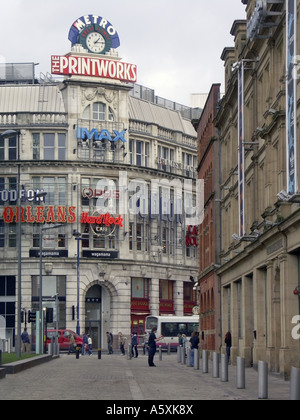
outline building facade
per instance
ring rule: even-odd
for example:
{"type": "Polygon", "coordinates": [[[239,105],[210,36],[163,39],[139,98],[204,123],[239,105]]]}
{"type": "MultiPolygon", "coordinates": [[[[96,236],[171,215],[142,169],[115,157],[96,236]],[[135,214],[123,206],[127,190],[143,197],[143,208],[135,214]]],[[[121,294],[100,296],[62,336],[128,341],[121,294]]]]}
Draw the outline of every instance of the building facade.
{"type": "Polygon", "coordinates": [[[28,327],[33,332],[36,324],[28,324],[28,311],[38,311],[41,305],[54,311],[47,328],[60,327],[90,333],[95,347],[106,347],[106,331],[144,334],[146,316],[151,314],[190,315],[197,302],[191,279],[197,278],[197,253],[191,225],[195,202],[193,187],[196,180],[197,138],[190,119],[184,118],[174,103],[168,107],[141,98],[147,89],[132,83],[136,68],[120,67],[122,62],[114,48],[115,31],[111,25],[106,30],[107,38],[101,28],[102,20],[98,19],[99,27],[93,26],[93,36],[98,37],[97,29],[107,41],[109,34],[113,34],[110,49],[101,53],[88,50],[95,46],[83,34],[90,31],[93,14],[79,19],[72,26],[69,38],[72,42],[72,51],[64,57],[52,56],[52,73],[66,74],[60,82],[30,79],[21,81],[9,76],[12,67],[8,65],[0,87],[0,254],[1,265],[0,288],[0,314],[6,323],[6,335],[15,346],[17,320],[20,316],[18,309],[18,293],[22,292],[20,306],[25,313],[28,327]],[[112,75],[92,74],[94,60],[107,60],[112,75]],[[21,277],[21,291],[18,287],[19,270],[21,277]],[[73,28],[79,38],[74,42],[73,28]],[[67,62],[72,63],[67,69],[63,67],[67,62]]]}
{"type": "Polygon", "coordinates": [[[287,377],[291,366],[300,367],[300,342],[297,327],[299,323],[300,248],[299,235],[299,175],[297,169],[300,162],[299,149],[294,137],[299,138],[299,109],[297,101],[299,94],[298,76],[289,74],[288,62],[299,52],[299,2],[287,1],[278,2],[244,1],[246,8],[246,20],[234,22],[231,31],[235,41],[235,48],[224,48],[222,56],[225,66],[226,93],[221,102],[215,123],[220,132],[222,156],[221,182],[222,194],[222,237],[221,266],[217,272],[221,279],[222,323],[223,334],[230,329],[232,336],[232,356],[234,362],[236,354],[245,358],[247,365],[257,366],[259,360],[267,361],[270,370],[287,377]]]}
{"type": "Polygon", "coordinates": [[[220,256],[221,248],[220,237],[221,231],[220,216],[219,183],[221,156],[220,153],[220,145],[218,132],[214,125],[214,120],[217,112],[220,99],[220,84],[214,84],[209,93],[200,118],[197,129],[198,137],[198,178],[204,180],[204,212],[203,221],[199,227],[199,282],[198,284],[200,308],[200,327],[202,346],[205,350],[218,351],[221,345],[221,316],[220,285],[219,278],[216,274],[216,269],[220,264],[220,256]]]}

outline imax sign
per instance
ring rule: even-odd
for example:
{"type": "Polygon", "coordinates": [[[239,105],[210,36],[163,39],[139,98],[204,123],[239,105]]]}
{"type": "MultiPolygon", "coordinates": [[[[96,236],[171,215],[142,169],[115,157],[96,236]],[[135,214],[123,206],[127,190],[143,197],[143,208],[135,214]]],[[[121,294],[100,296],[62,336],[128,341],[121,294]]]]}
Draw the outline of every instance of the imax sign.
{"type": "Polygon", "coordinates": [[[119,140],[123,141],[121,142],[126,142],[125,138],[124,137],[126,133],[127,129],[120,132],[116,131],[118,130],[113,130],[113,134],[111,134],[108,130],[104,129],[100,131],[96,129],[92,129],[90,132],[87,128],[77,127],[77,139],[86,140],[92,140],[96,141],[107,140],[111,142],[115,142],[119,140]]]}

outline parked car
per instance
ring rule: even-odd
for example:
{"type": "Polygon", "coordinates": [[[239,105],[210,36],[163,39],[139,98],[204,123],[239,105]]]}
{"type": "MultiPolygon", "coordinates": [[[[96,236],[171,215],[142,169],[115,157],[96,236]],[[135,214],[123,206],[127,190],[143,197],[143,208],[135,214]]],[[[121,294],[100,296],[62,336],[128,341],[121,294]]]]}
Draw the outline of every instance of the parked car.
{"type": "Polygon", "coordinates": [[[81,337],[73,331],[68,329],[60,329],[56,331],[55,329],[47,329],[47,341],[46,339],[47,344],[51,343],[52,336],[54,341],[57,333],[58,335],[58,341],[60,348],[60,350],[68,350],[70,345],[70,336],[73,335],[74,337],[76,346],[80,347],[80,351],[83,343],[83,341],[82,337],[81,337]]]}

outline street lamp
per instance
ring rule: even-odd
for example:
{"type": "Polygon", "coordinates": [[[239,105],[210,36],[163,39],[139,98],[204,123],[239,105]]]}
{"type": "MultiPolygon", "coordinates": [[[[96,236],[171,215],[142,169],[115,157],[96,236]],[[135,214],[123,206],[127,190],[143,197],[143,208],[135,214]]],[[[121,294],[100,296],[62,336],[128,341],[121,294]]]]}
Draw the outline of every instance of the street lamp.
{"type": "Polygon", "coordinates": [[[80,330],[79,311],[79,304],[80,298],[79,293],[80,293],[79,289],[80,281],[80,256],[79,254],[80,250],[79,241],[82,239],[81,234],[80,232],[74,230],[73,235],[77,241],[77,319],[76,332],[79,336],[80,334],[80,330]]]}
{"type": "Polygon", "coordinates": [[[39,245],[40,273],[40,280],[39,301],[39,347],[40,353],[43,353],[43,312],[42,299],[43,295],[42,286],[42,245],[43,231],[54,229],[63,226],[63,224],[56,224],[45,227],[40,226],[39,241],[39,245]]]}
{"type": "Polygon", "coordinates": [[[12,130],[7,130],[0,134],[0,138],[6,138],[17,137],[17,156],[18,166],[17,187],[18,193],[17,204],[18,208],[17,243],[17,254],[18,276],[18,289],[17,298],[18,302],[17,309],[18,316],[17,317],[17,357],[20,358],[21,356],[21,266],[22,262],[21,253],[22,249],[21,244],[21,201],[20,192],[21,188],[20,181],[20,131],[12,130]]]}

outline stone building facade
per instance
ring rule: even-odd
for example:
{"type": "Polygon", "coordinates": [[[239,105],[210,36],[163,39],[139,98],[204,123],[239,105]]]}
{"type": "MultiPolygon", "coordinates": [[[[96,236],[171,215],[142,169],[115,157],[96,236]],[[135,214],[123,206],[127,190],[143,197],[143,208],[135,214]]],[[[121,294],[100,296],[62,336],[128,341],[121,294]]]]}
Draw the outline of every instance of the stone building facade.
{"type": "MultiPolygon", "coordinates": [[[[232,353],[233,361],[237,355],[245,357],[247,365],[257,365],[259,360],[267,361],[270,370],[287,377],[291,366],[300,367],[300,342],[297,327],[299,319],[300,253],[299,228],[300,216],[298,190],[290,193],[287,179],[294,175],[299,181],[299,173],[288,173],[287,161],[288,143],[290,136],[287,104],[296,103],[299,95],[298,77],[293,78],[295,96],[288,94],[286,60],[288,53],[286,45],[292,39],[297,40],[297,53],[300,44],[299,3],[295,2],[296,33],[287,40],[286,28],[290,27],[287,15],[288,2],[259,2],[254,0],[243,1],[246,7],[246,20],[234,21],[231,31],[235,44],[233,48],[224,48],[222,55],[225,67],[226,90],[214,123],[220,132],[222,163],[221,173],[222,203],[221,209],[222,223],[222,237],[221,266],[217,272],[221,280],[222,318],[222,329],[224,334],[230,329],[232,336],[232,353]]],[[[297,138],[299,138],[299,108],[297,105],[294,117],[297,138]]],[[[300,163],[299,147],[294,157],[296,163],[300,163]]]]}

